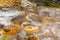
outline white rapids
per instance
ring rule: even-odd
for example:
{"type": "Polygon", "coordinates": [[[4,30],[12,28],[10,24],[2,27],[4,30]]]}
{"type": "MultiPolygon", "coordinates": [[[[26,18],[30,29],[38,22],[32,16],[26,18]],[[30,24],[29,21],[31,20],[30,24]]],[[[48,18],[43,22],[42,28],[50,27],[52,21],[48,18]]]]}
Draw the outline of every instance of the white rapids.
{"type": "Polygon", "coordinates": [[[5,25],[9,24],[8,21],[9,23],[11,19],[21,13],[17,10],[13,9],[10,10],[6,11],[1,11],[0,9],[0,23],[5,25]]]}

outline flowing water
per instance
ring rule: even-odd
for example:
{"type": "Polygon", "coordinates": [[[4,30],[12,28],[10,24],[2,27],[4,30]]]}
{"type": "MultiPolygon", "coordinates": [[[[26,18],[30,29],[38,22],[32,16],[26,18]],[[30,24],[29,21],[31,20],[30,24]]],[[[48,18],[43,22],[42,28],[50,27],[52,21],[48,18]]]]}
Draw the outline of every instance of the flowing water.
{"type": "Polygon", "coordinates": [[[17,11],[19,10],[12,9],[11,10],[3,11],[0,10],[0,23],[5,24],[3,25],[8,25],[6,24],[10,23],[11,19],[21,13],[22,12],[17,11]]]}

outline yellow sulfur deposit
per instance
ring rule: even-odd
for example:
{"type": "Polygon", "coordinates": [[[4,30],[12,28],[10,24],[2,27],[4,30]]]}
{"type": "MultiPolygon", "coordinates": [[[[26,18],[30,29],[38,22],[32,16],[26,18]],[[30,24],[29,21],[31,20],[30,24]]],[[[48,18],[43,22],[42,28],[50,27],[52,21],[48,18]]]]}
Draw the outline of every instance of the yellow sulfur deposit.
{"type": "Polygon", "coordinates": [[[19,2],[19,0],[0,0],[0,7],[12,6],[15,4],[13,3],[19,2]]]}
{"type": "Polygon", "coordinates": [[[31,34],[39,30],[41,28],[37,27],[27,26],[26,25],[25,30],[27,34],[31,34]]]}

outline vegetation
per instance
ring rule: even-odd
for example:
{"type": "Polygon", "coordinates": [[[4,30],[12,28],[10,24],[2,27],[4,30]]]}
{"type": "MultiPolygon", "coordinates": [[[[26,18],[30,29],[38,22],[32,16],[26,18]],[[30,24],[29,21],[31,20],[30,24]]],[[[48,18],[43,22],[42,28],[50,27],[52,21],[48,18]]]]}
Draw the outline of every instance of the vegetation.
{"type": "Polygon", "coordinates": [[[49,2],[49,0],[42,0],[41,3],[47,6],[48,6],[49,2]]]}
{"type": "Polygon", "coordinates": [[[60,8],[60,3],[58,1],[46,0],[28,0],[33,3],[34,3],[38,6],[44,6],[51,7],[55,7],[60,8]]]}
{"type": "Polygon", "coordinates": [[[59,7],[60,9],[60,4],[56,2],[53,2],[49,3],[49,6],[52,7],[57,7],[58,8],[59,7]]]}

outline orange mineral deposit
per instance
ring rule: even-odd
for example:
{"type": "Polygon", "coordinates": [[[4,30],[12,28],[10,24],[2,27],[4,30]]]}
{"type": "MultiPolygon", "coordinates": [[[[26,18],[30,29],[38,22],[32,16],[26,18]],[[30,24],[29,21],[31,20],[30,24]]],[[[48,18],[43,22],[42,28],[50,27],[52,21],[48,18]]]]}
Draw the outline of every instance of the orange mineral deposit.
{"type": "Polygon", "coordinates": [[[5,30],[3,30],[3,34],[12,35],[19,33],[21,31],[22,27],[17,25],[8,25],[8,28],[5,28],[5,30]]]}

